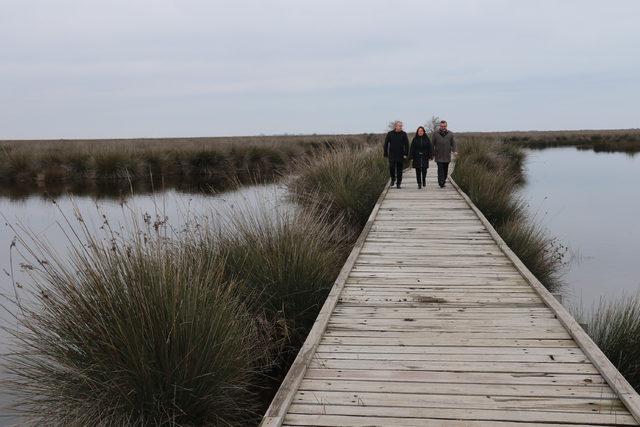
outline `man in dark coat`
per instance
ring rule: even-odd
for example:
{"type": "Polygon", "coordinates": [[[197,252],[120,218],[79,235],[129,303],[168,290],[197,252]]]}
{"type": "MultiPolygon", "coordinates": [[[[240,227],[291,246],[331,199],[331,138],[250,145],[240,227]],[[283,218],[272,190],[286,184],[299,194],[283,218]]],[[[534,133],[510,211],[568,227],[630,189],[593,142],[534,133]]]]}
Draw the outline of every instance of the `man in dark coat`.
{"type": "Polygon", "coordinates": [[[403,124],[400,120],[394,123],[394,130],[387,133],[384,143],[384,157],[388,158],[390,171],[391,183],[391,187],[395,184],[399,190],[401,187],[402,175],[404,164],[404,158],[408,155],[409,147],[408,135],[402,130],[403,124]]]}
{"type": "Polygon", "coordinates": [[[447,130],[447,121],[442,120],[439,126],[439,130],[433,133],[432,137],[432,141],[434,153],[434,158],[437,164],[438,170],[438,181],[440,188],[444,187],[448,174],[448,169],[452,153],[457,154],[457,151],[453,133],[447,130]]]}

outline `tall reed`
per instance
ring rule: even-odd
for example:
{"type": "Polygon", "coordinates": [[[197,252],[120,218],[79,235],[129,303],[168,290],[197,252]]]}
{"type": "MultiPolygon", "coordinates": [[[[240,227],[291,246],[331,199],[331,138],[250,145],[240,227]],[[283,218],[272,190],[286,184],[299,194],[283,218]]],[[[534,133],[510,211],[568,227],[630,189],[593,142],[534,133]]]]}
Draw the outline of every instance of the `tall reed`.
{"type": "Polygon", "coordinates": [[[299,210],[277,209],[273,211],[240,208],[214,231],[208,230],[196,244],[196,256],[206,256],[220,259],[225,277],[229,280],[241,280],[248,295],[254,295],[260,303],[253,306],[266,314],[268,319],[279,326],[286,348],[296,348],[301,344],[312,325],[347,255],[350,245],[350,233],[340,216],[334,217],[325,209],[317,206],[311,209],[299,210]]]}
{"type": "Polygon", "coordinates": [[[388,164],[384,158],[381,149],[373,149],[356,150],[349,148],[327,150],[312,159],[305,159],[295,162],[294,178],[289,187],[296,199],[304,205],[326,204],[335,214],[344,215],[352,223],[362,227],[367,220],[369,215],[388,179],[388,164]]]}
{"type": "Polygon", "coordinates": [[[583,319],[588,325],[588,333],[594,341],[628,381],[636,391],[640,392],[640,293],[630,296],[626,295],[610,300],[602,300],[597,304],[591,310],[583,319]]]}

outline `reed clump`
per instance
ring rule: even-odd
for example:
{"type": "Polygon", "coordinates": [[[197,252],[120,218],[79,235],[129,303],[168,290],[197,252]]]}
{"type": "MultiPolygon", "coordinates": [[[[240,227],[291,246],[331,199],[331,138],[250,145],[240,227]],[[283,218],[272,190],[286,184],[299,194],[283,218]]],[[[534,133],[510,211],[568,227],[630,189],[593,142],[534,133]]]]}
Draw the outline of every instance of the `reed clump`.
{"type": "Polygon", "coordinates": [[[524,154],[520,148],[495,141],[468,140],[461,144],[453,175],[456,182],[488,219],[512,250],[540,281],[544,286],[551,290],[558,290],[561,285],[561,270],[564,264],[565,247],[555,239],[548,237],[543,229],[533,223],[527,218],[523,202],[516,194],[518,185],[524,181],[522,166],[524,161],[524,154]]]}
{"type": "Polygon", "coordinates": [[[332,216],[329,210],[317,206],[310,209],[270,212],[263,210],[240,209],[215,232],[206,232],[198,244],[200,253],[220,259],[223,263],[224,274],[229,280],[242,281],[247,295],[255,295],[259,302],[255,307],[279,328],[284,351],[297,350],[304,340],[345,260],[351,245],[350,231],[341,216],[332,216]]]}
{"type": "Polygon", "coordinates": [[[364,226],[380,194],[388,180],[388,164],[382,153],[382,149],[360,149],[344,148],[327,150],[312,159],[305,159],[295,162],[295,167],[293,173],[295,177],[289,185],[290,190],[296,199],[304,206],[312,206],[318,203],[324,204],[336,214],[345,215],[348,221],[358,226],[364,226]]]}
{"type": "Polygon", "coordinates": [[[588,325],[588,332],[593,340],[627,380],[636,391],[640,392],[640,293],[630,296],[624,296],[611,300],[602,300],[592,308],[591,312],[582,318],[588,325]]]}
{"type": "Polygon", "coordinates": [[[270,363],[264,359],[270,348],[268,327],[255,317],[252,299],[240,297],[246,293],[239,281],[227,279],[220,258],[195,257],[179,242],[142,232],[129,242],[122,241],[114,234],[109,240],[99,240],[87,235],[86,241],[72,240],[71,260],[59,260],[38,239],[25,243],[34,263],[27,267],[33,271],[34,287],[28,299],[33,303],[20,306],[19,328],[11,330],[16,339],[16,348],[5,360],[12,375],[8,387],[20,397],[19,409],[36,423],[62,425],[208,425],[245,423],[255,420],[260,404],[253,378],[270,363]]]}

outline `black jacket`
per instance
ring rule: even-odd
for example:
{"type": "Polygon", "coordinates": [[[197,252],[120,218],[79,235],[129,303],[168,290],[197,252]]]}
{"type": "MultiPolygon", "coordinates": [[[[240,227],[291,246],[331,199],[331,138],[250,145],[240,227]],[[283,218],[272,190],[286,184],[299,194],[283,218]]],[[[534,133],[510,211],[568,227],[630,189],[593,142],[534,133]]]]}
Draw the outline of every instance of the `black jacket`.
{"type": "Polygon", "coordinates": [[[390,161],[403,161],[404,157],[408,155],[409,149],[409,143],[407,134],[403,131],[397,132],[394,130],[388,132],[385,138],[384,147],[384,157],[388,157],[390,161]]]}
{"type": "Polygon", "coordinates": [[[429,160],[433,158],[433,147],[429,138],[426,134],[421,137],[419,136],[414,137],[411,143],[410,152],[410,156],[412,159],[413,164],[411,165],[415,168],[429,168],[429,160]]]}

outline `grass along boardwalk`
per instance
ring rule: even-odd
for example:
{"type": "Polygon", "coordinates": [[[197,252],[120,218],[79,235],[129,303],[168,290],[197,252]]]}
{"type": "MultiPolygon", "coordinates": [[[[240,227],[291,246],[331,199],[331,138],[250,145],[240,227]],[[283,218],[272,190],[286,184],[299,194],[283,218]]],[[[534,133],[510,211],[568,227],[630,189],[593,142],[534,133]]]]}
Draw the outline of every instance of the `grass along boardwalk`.
{"type": "Polygon", "coordinates": [[[426,191],[416,189],[412,172],[406,175],[405,188],[384,190],[297,358],[267,412],[262,425],[374,426],[473,425],[640,425],[640,398],[569,314],[513,254],[470,200],[451,181],[444,190],[437,187],[432,169],[426,191]]]}

